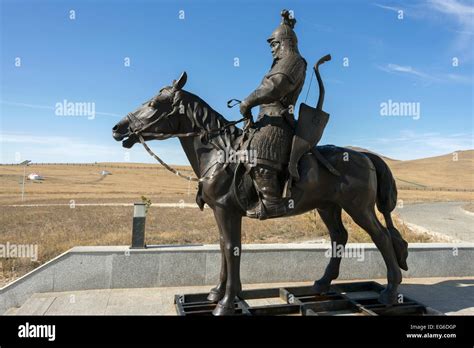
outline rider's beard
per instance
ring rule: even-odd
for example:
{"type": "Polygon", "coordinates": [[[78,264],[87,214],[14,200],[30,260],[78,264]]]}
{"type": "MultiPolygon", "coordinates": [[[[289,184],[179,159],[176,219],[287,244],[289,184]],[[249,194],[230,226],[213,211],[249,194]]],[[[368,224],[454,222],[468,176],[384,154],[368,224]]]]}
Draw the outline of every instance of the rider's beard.
{"type": "Polygon", "coordinates": [[[297,48],[296,44],[290,43],[289,41],[285,40],[281,42],[280,47],[274,60],[274,61],[282,59],[288,56],[288,55],[295,54],[295,53],[299,54],[298,48],[297,48]]]}
{"type": "Polygon", "coordinates": [[[281,47],[273,58],[272,67],[280,61],[286,57],[291,54],[291,50],[288,49],[288,47],[281,47]]]}

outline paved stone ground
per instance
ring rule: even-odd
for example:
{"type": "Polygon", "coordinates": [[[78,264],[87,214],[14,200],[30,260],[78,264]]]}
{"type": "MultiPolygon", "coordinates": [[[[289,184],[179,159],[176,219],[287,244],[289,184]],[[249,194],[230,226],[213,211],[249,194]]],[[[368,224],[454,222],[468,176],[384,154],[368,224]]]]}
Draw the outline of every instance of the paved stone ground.
{"type": "Polygon", "coordinates": [[[448,236],[453,239],[468,242],[474,242],[474,214],[465,211],[462,207],[467,202],[438,202],[436,203],[428,203],[406,204],[401,208],[397,208],[396,211],[405,222],[412,224],[426,230],[448,236]]]}
{"type": "MultiPolygon", "coordinates": [[[[7,315],[177,315],[173,301],[175,294],[200,293],[209,291],[212,286],[194,286],[188,287],[150,288],[132,289],[113,289],[47,293],[35,294],[19,308],[13,308],[7,311],[7,315]]],[[[430,307],[449,315],[474,315],[474,278],[419,278],[405,279],[400,288],[401,293],[430,307]]],[[[305,282],[303,283],[282,283],[256,284],[244,286],[245,289],[266,288],[289,286],[302,286],[313,284],[305,282]]],[[[251,305],[257,305],[281,303],[279,299],[270,300],[252,300],[251,305]]],[[[376,279],[381,284],[386,284],[384,279],[376,279]]]]}

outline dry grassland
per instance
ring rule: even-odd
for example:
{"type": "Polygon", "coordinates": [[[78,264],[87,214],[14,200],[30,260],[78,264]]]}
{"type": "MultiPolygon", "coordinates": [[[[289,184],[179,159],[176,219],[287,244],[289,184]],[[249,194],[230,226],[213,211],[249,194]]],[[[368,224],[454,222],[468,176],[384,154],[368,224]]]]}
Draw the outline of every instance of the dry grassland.
{"type": "MultiPolygon", "coordinates": [[[[46,179],[40,182],[27,181],[25,187],[25,201],[21,203],[21,180],[24,168],[17,166],[0,166],[0,244],[38,244],[39,257],[36,262],[25,259],[1,259],[0,283],[19,276],[76,245],[125,245],[130,243],[132,218],[132,208],[117,206],[85,206],[7,207],[12,204],[89,203],[103,203],[110,202],[131,203],[140,201],[143,194],[154,203],[194,202],[195,184],[184,181],[157,165],[122,163],[101,163],[93,166],[49,165],[31,165],[26,173],[37,172],[46,179]],[[112,174],[105,177],[98,175],[101,170],[109,170],[112,174]],[[118,168],[124,166],[133,168],[118,168]]],[[[451,155],[412,161],[387,160],[396,177],[398,186],[409,188],[399,190],[399,198],[405,203],[421,201],[460,201],[473,202],[474,151],[463,151],[458,153],[456,162],[451,155]],[[469,191],[430,191],[413,190],[424,186],[437,189],[444,188],[469,191]]],[[[206,208],[203,212],[190,208],[158,208],[152,206],[147,217],[147,244],[205,244],[218,242],[218,234],[211,210],[206,208]]],[[[243,229],[243,243],[274,243],[330,240],[326,229],[316,212],[311,212],[303,215],[286,219],[278,219],[261,222],[244,218],[243,229]]],[[[350,242],[370,242],[369,236],[344,213],[343,220],[349,232],[350,242]]],[[[409,230],[403,223],[395,219],[398,228],[409,242],[433,242],[433,237],[409,230]]],[[[185,172],[192,174],[189,167],[180,167],[185,172]]],[[[472,203],[467,205],[472,211],[472,203]]]]}

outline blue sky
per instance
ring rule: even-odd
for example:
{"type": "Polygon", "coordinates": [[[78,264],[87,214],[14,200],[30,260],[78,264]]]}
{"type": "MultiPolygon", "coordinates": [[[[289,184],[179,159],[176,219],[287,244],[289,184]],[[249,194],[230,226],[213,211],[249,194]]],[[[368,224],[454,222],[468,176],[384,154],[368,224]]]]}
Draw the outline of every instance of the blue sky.
{"type": "MultiPolygon", "coordinates": [[[[473,119],[474,7],[471,1],[452,0],[406,1],[301,0],[297,1],[208,1],[103,1],[50,1],[1,0],[1,83],[0,108],[1,116],[0,163],[11,163],[27,159],[37,162],[75,162],[116,161],[151,162],[142,147],[136,146],[127,152],[111,135],[111,128],[124,115],[155,94],[162,86],[167,85],[185,69],[189,75],[186,89],[198,95],[229,119],[239,119],[238,108],[228,110],[224,105],[229,98],[244,98],[256,87],[271,65],[271,54],[265,39],[280,22],[279,11],[285,7],[294,11],[300,51],[311,66],[322,55],[331,53],[333,60],[320,68],[327,88],[325,110],[332,116],[321,143],[362,146],[397,159],[411,159],[438,155],[473,148],[473,119]],[[82,116],[57,116],[54,105],[65,101],[95,103],[96,118],[82,116]],[[381,104],[391,102],[415,103],[419,106],[420,116],[381,116],[381,104]],[[234,58],[239,58],[239,67],[234,66],[234,58]],[[124,64],[126,57],[130,58],[130,67],[124,64]],[[71,10],[75,11],[75,19],[71,19],[71,10]]],[[[187,160],[177,141],[153,142],[152,147],[170,163],[186,164],[187,160]]],[[[314,105],[317,95],[314,79],[307,102],[314,105]]],[[[305,100],[311,74],[308,69],[306,83],[298,103],[305,100]]]]}

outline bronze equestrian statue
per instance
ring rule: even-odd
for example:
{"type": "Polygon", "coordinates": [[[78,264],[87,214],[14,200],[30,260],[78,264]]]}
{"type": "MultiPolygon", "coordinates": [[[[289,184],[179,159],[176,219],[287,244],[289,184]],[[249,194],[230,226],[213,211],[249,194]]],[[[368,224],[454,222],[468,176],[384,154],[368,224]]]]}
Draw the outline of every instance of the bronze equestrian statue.
{"type": "MultiPolygon", "coordinates": [[[[408,245],[393,224],[391,216],[397,201],[397,191],[394,178],[387,164],[378,155],[330,145],[316,147],[329,116],[322,110],[324,90],[318,66],[331,58],[326,56],[319,60],[314,69],[319,83],[320,94],[316,109],[301,102],[298,121],[293,120],[293,109],[304,82],[306,63],[298,52],[296,35],[293,30],[295,22],[286,11],[282,11],[283,21],[269,39],[274,59],[272,68],[255,91],[240,104],[241,111],[247,121],[243,131],[227,120],[199,97],[183,89],[187,79],[186,72],[171,85],[161,89],[159,94],[125,117],[113,127],[113,137],[127,149],[139,142],[156,158],[169,169],[175,171],[159,159],[147,146],[146,141],[178,137],[199,183],[196,201],[201,209],[207,204],[213,211],[220,234],[221,268],[219,283],[210,292],[208,299],[217,302],[214,315],[229,315],[234,313],[234,299],[240,293],[241,221],[244,216],[260,219],[293,216],[317,209],[329,232],[333,248],[346,245],[348,235],[340,217],[343,208],[357,224],[367,231],[382,255],[386,265],[388,284],[379,297],[381,303],[389,305],[397,302],[397,289],[402,279],[401,269],[407,270],[408,245]],[[258,154],[255,167],[244,160],[221,162],[222,152],[237,150],[244,154],[253,149],[258,154]],[[253,124],[250,108],[260,105],[259,119],[253,124]],[[377,219],[374,206],[384,215],[385,226],[377,219]]],[[[322,294],[328,291],[332,280],[338,277],[341,259],[340,253],[333,253],[323,276],[313,284],[315,291],[322,294]]]]}

